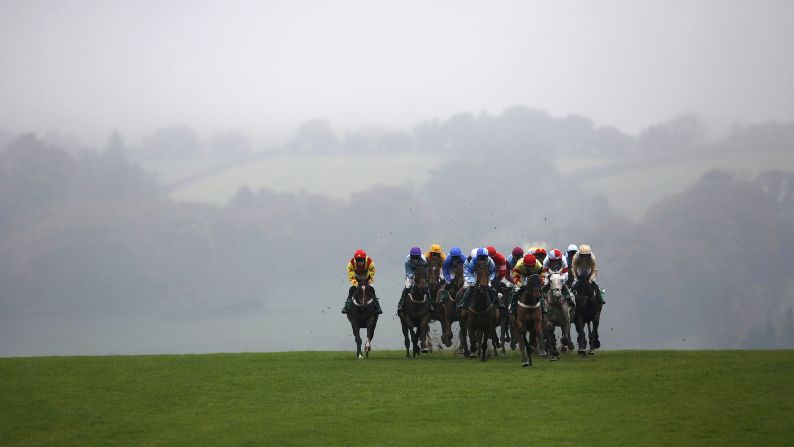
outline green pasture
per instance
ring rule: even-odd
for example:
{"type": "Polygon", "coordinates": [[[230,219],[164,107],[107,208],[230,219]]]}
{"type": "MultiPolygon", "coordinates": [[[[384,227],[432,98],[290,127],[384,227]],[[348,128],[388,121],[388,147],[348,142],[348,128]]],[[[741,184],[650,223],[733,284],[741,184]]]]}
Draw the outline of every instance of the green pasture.
{"type": "Polygon", "coordinates": [[[356,360],[352,352],[315,352],[153,356],[0,358],[0,445],[106,446],[111,445],[523,445],[790,445],[794,436],[794,351],[609,351],[583,359],[570,354],[554,364],[537,358],[533,368],[521,368],[517,353],[485,362],[458,357],[447,351],[407,360],[397,351],[373,352],[368,360],[356,360]]]}

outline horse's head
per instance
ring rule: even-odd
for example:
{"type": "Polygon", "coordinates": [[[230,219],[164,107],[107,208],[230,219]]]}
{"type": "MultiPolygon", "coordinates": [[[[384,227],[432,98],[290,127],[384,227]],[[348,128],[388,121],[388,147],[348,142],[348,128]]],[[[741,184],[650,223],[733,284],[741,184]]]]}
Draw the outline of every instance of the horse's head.
{"type": "Polygon", "coordinates": [[[429,264],[429,283],[432,287],[438,285],[440,276],[441,266],[438,262],[434,262],[430,261],[429,264]]]}
{"type": "Polygon", "coordinates": [[[562,278],[560,274],[555,272],[550,275],[548,279],[549,283],[549,292],[550,302],[556,304],[560,303],[562,295],[562,278]]]}
{"type": "Polygon", "coordinates": [[[416,287],[421,288],[426,288],[428,285],[428,269],[426,265],[418,265],[414,270],[414,275],[415,283],[416,287]]]}
{"type": "Polygon", "coordinates": [[[476,281],[478,286],[488,286],[489,282],[489,278],[490,274],[488,266],[488,259],[477,259],[475,267],[476,277],[476,281]]]}
{"type": "Polygon", "coordinates": [[[359,281],[356,291],[353,298],[354,304],[358,306],[366,306],[372,302],[372,288],[368,286],[366,281],[359,281]]]}
{"type": "Polygon", "coordinates": [[[463,274],[464,267],[462,262],[458,261],[453,264],[452,270],[454,274],[453,283],[460,288],[463,284],[464,278],[464,272],[463,274]]]}
{"type": "Polygon", "coordinates": [[[589,301],[595,297],[595,290],[589,280],[585,279],[578,279],[574,288],[575,295],[577,307],[583,308],[587,305],[589,301]]]}

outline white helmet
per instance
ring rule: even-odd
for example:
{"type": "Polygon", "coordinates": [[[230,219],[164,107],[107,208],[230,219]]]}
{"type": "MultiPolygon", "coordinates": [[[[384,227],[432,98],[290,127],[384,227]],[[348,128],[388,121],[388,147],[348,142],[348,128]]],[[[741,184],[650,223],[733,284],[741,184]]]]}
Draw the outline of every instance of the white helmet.
{"type": "Polygon", "coordinates": [[[584,244],[580,246],[579,250],[579,254],[584,255],[591,255],[592,253],[591,247],[588,245],[584,244]]]}
{"type": "Polygon", "coordinates": [[[478,248],[475,248],[471,251],[470,255],[472,258],[476,258],[477,256],[477,254],[478,248]]]}
{"type": "Polygon", "coordinates": [[[570,244],[568,247],[567,251],[577,251],[579,250],[576,244],[570,244]]]}

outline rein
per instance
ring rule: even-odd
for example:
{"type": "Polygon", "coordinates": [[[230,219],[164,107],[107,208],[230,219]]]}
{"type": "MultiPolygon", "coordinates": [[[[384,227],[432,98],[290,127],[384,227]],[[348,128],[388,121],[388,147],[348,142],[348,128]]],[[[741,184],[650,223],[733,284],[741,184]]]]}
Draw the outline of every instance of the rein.
{"type": "MultiPolygon", "coordinates": [[[[373,298],[370,298],[362,304],[358,303],[356,299],[351,300],[354,305],[360,307],[365,307],[373,302],[373,298]]],[[[365,300],[366,298],[366,292],[365,294],[366,286],[361,285],[360,290],[362,290],[362,295],[363,293],[365,300]]]]}

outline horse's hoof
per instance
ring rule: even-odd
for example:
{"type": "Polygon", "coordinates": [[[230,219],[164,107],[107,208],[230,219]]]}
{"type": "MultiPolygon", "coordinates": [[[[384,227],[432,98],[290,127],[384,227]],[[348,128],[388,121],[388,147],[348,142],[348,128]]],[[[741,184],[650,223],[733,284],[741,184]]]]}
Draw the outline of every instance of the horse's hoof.
{"type": "Polygon", "coordinates": [[[421,348],[421,353],[425,354],[429,353],[429,349],[427,348],[423,348],[422,350],[421,348]]]}
{"type": "Polygon", "coordinates": [[[562,348],[560,349],[562,353],[566,353],[568,350],[567,346],[564,345],[560,347],[562,348]]]}
{"type": "Polygon", "coordinates": [[[578,352],[579,356],[584,357],[586,357],[587,353],[585,350],[579,350],[578,352]]]}
{"type": "Polygon", "coordinates": [[[557,361],[558,359],[557,357],[553,356],[549,356],[549,361],[552,362],[557,361]]]}
{"type": "Polygon", "coordinates": [[[359,360],[364,358],[363,357],[361,354],[360,354],[358,354],[357,357],[359,360]]]}
{"type": "Polygon", "coordinates": [[[595,340],[594,343],[594,347],[595,349],[599,349],[601,346],[600,342],[599,340],[595,340]]]}
{"type": "Polygon", "coordinates": [[[515,344],[511,344],[510,347],[511,350],[514,351],[516,350],[516,346],[515,344]]]}
{"type": "Polygon", "coordinates": [[[588,355],[595,355],[595,351],[591,349],[591,350],[588,351],[588,355]]]}
{"type": "Polygon", "coordinates": [[[369,351],[368,349],[365,353],[365,358],[368,358],[369,352],[369,351]]]}
{"type": "Polygon", "coordinates": [[[523,362],[522,365],[522,367],[528,367],[530,366],[529,362],[523,362]]]}
{"type": "Polygon", "coordinates": [[[541,350],[539,354],[540,356],[544,357],[548,356],[548,352],[544,350],[541,350]]]}

